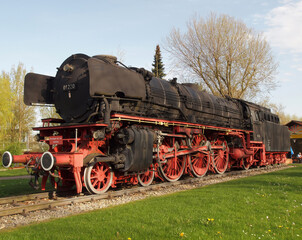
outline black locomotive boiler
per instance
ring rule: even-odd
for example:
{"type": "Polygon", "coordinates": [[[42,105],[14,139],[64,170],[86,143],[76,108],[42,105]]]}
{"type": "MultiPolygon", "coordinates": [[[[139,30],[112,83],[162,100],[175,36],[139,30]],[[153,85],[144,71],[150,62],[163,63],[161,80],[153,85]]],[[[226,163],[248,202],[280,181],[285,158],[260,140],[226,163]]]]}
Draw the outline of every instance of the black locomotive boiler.
{"type": "Polygon", "coordinates": [[[26,74],[24,86],[24,102],[28,105],[54,105],[62,119],[43,119],[43,127],[34,128],[38,133],[36,139],[49,145],[49,150],[43,153],[31,152],[13,156],[8,152],[4,153],[2,159],[3,165],[8,167],[14,162],[21,162],[32,168],[36,178],[43,176],[42,189],[45,189],[45,181],[50,178],[56,187],[69,188],[75,185],[79,194],[84,187],[91,193],[101,193],[120,184],[139,184],[146,186],[152,183],[154,178],[167,181],[176,181],[185,174],[200,178],[210,171],[222,174],[228,169],[284,163],[289,149],[289,132],[287,127],[280,125],[279,118],[268,109],[252,103],[238,99],[217,97],[199,89],[197,84],[177,83],[176,78],[168,81],[154,77],[150,72],[142,68],[126,67],[114,57],[105,55],[89,56],[82,54],[75,54],[65,60],[58,69],[55,77],[32,73],[26,74]],[[53,181],[54,177],[60,181],[53,181]]]}

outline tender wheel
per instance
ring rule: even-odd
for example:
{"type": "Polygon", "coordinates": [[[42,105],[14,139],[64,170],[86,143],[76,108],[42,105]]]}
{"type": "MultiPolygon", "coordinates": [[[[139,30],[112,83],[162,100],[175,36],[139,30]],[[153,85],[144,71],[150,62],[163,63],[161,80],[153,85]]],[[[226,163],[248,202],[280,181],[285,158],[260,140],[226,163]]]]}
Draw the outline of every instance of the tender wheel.
{"type": "MultiPolygon", "coordinates": [[[[186,164],[186,156],[177,156],[175,157],[165,158],[164,161],[160,161],[159,164],[159,171],[163,178],[168,181],[171,182],[177,181],[182,175],[184,171],[186,164]]],[[[175,142],[173,145],[172,138],[166,138],[163,144],[166,148],[173,149],[172,151],[173,153],[177,152],[177,144],[179,143],[175,142]]]]}
{"type": "Polygon", "coordinates": [[[267,154],[266,157],[266,165],[271,165],[273,162],[273,155],[271,154],[267,154]]]}
{"type": "Polygon", "coordinates": [[[154,170],[154,165],[152,164],[148,170],[144,173],[140,174],[137,176],[139,184],[144,187],[147,186],[149,186],[153,181],[155,173],[154,170]]]}
{"type": "Polygon", "coordinates": [[[223,138],[219,138],[211,145],[214,146],[223,146],[223,149],[213,149],[212,158],[212,164],[215,170],[218,174],[223,174],[226,170],[228,166],[229,156],[229,151],[226,140],[223,138]]]}
{"type": "Polygon", "coordinates": [[[281,164],[285,164],[286,162],[286,154],[282,154],[281,157],[281,164]]]}
{"type": "MultiPolygon", "coordinates": [[[[189,163],[192,174],[196,177],[200,177],[204,176],[207,172],[210,164],[210,158],[209,154],[204,153],[200,152],[196,152],[198,153],[192,154],[189,157],[189,163]]],[[[194,135],[191,142],[191,146],[192,148],[195,147],[203,146],[206,142],[206,138],[204,136],[200,135],[194,135]]]]}
{"type": "Polygon", "coordinates": [[[274,164],[280,164],[281,160],[281,155],[280,154],[276,154],[275,156],[275,160],[274,164]]]}
{"type": "Polygon", "coordinates": [[[92,162],[85,168],[84,175],[84,181],[86,188],[90,194],[100,194],[105,192],[108,190],[112,183],[113,177],[113,173],[111,168],[109,164],[101,162],[92,162]]]}

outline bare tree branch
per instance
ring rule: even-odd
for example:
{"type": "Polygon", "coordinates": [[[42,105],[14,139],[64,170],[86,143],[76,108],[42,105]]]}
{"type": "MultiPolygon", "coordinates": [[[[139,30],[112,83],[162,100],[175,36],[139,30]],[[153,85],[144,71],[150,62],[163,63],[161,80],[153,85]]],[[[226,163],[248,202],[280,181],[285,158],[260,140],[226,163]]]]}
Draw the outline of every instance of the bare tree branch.
{"type": "Polygon", "coordinates": [[[190,71],[193,77],[198,77],[202,87],[210,91],[215,95],[226,96],[251,100],[263,92],[268,92],[275,88],[276,84],[274,77],[277,67],[268,44],[264,38],[249,28],[241,21],[235,19],[227,15],[218,15],[212,14],[206,19],[195,17],[187,23],[187,32],[181,33],[179,29],[173,29],[167,38],[165,48],[168,51],[179,71],[190,71]]]}

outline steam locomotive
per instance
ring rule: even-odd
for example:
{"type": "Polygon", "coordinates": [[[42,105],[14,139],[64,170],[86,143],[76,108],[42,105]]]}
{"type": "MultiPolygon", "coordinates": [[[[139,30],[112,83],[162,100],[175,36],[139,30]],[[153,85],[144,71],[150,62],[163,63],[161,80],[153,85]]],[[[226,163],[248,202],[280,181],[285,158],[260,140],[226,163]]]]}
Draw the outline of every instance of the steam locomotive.
{"type": "Polygon", "coordinates": [[[290,147],[288,128],[280,125],[278,116],[271,113],[270,109],[239,99],[217,97],[199,89],[197,84],[178,83],[176,78],[168,81],[154,77],[150,72],[142,68],[126,67],[113,56],[101,55],[90,57],[83,54],[75,54],[66,59],[59,68],[55,77],[32,73],[26,75],[24,85],[24,102],[28,105],[54,105],[61,119],[42,119],[43,126],[34,128],[38,133],[35,140],[49,144],[49,150],[43,153],[37,152],[26,152],[21,155],[13,155],[9,152],[5,152],[2,157],[2,162],[5,167],[10,167],[12,163],[22,163],[31,169],[37,185],[38,177],[42,176],[42,190],[48,178],[56,188],[68,189],[76,185],[77,193],[81,193],[85,187],[90,194],[100,194],[120,184],[137,184],[148,186],[156,179],[162,181],[176,181],[184,175],[195,177],[202,177],[209,171],[221,174],[232,168],[242,168],[247,169],[252,166],[260,166],[284,163],[290,147]]]}

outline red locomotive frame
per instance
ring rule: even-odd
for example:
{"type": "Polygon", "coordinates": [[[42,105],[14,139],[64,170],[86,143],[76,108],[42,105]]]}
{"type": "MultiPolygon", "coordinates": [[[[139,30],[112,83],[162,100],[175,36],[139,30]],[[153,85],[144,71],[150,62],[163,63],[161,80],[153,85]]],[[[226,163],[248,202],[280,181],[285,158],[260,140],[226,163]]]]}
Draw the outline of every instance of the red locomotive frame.
{"type": "Polygon", "coordinates": [[[139,184],[143,186],[150,185],[155,177],[163,181],[177,181],[184,173],[194,177],[202,177],[209,171],[223,174],[227,169],[236,168],[242,168],[247,169],[252,166],[262,166],[273,164],[285,163],[287,152],[266,152],[264,142],[250,141],[251,131],[175,121],[131,116],[120,114],[113,114],[110,121],[111,125],[110,131],[106,131],[104,136],[100,141],[92,137],[95,131],[103,130],[109,126],[103,123],[51,126],[50,123],[61,123],[59,119],[43,119],[43,127],[33,128],[39,132],[40,141],[47,143],[51,149],[46,153],[26,152],[22,155],[11,156],[10,163],[22,163],[33,169],[36,174],[43,175],[41,187],[44,191],[48,176],[56,188],[68,189],[76,185],[77,193],[81,193],[84,186],[91,193],[101,193],[107,191],[110,187],[114,188],[119,184],[139,184]],[[110,165],[109,141],[119,129],[131,125],[147,128],[151,128],[157,133],[157,139],[153,146],[153,162],[147,172],[131,173],[125,173],[117,171],[110,165]],[[240,147],[232,147],[226,140],[230,138],[236,138],[241,142],[240,147]],[[43,164],[40,159],[44,157],[47,161],[43,164]],[[97,157],[103,157],[101,162],[97,157]]]}

